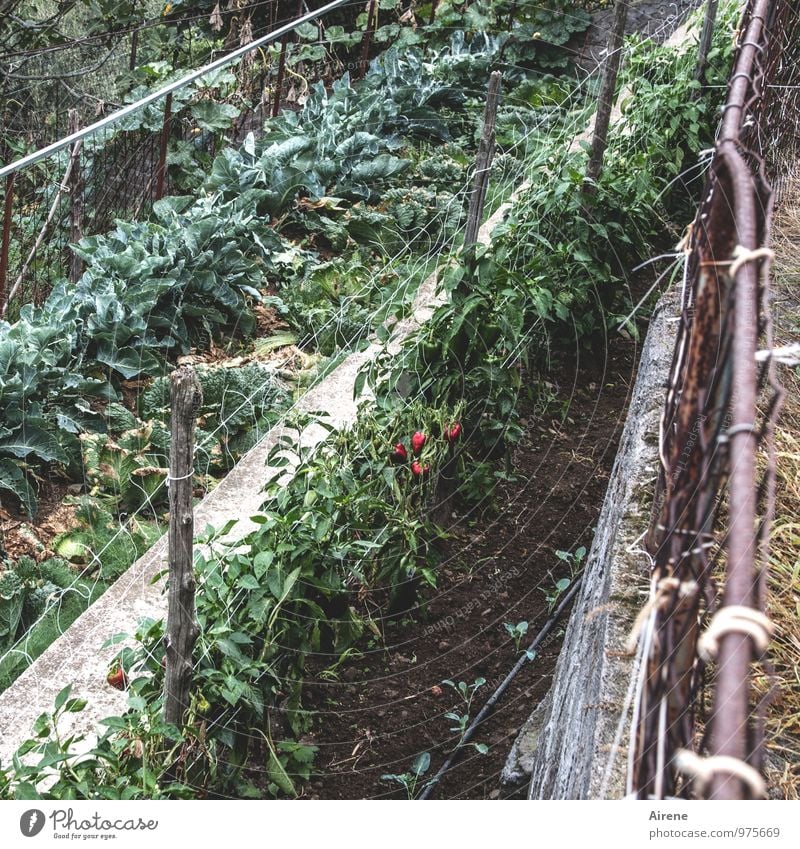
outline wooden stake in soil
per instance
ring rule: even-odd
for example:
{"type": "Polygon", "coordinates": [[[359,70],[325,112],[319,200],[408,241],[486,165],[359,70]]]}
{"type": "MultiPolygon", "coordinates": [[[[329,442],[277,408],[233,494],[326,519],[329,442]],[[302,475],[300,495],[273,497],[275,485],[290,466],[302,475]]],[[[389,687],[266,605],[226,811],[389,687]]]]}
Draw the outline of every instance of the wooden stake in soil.
{"type": "Polygon", "coordinates": [[[599,177],[602,169],[617,79],[621,61],[622,49],[628,5],[624,0],[616,0],[611,34],[609,40],[594,127],[594,131],[584,190],[585,194],[594,194],[595,184],[599,177]]]}
{"type": "MultiPolygon", "coordinates": [[[[66,170],[57,190],[43,225],[4,302],[0,314],[4,316],[11,301],[21,289],[23,282],[36,258],[38,252],[45,240],[61,206],[62,197],[69,188],[72,182],[72,176],[80,157],[83,142],[81,138],[74,143],[66,170]]],[[[36,285],[34,281],[34,301],[36,294],[36,285]]]]}
{"type": "Polygon", "coordinates": [[[180,727],[188,705],[192,676],[192,652],[200,631],[195,616],[195,583],[193,569],[193,520],[192,487],[194,435],[195,418],[202,399],[202,391],[193,369],[189,367],[182,367],[171,374],[171,437],[169,483],[170,522],[168,540],[169,580],[166,649],[165,703],[164,716],[166,722],[180,727]]]}
{"type": "Polygon", "coordinates": [[[376,0],[371,0],[368,10],[368,14],[366,28],[363,36],[361,49],[362,53],[359,68],[359,78],[363,78],[366,72],[369,56],[371,41],[373,34],[377,28],[378,12],[376,0]]]}
{"type": "MultiPolygon", "coordinates": [[[[81,240],[83,233],[83,178],[80,158],[82,141],[77,141],[74,146],[72,154],[73,158],[69,184],[70,206],[70,244],[76,244],[81,240]]],[[[80,278],[83,270],[83,262],[74,251],[69,251],[69,280],[74,283],[80,278]]],[[[76,133],[79,129],[79,118],[76,110],[69,110],[69,134],[76,133]]]]}
{"type": "MultiPolygon", "coordinates": [[[[281,40],[281,46],[271,113],[271,117],[276,118],[280,113],[280,109],[282,92],[285,74],[286,61],[288,48],[292,33],[286,33],[281,40]]],[[[303,0],[298,0],[296,18],[302,17],[303,5],[303,0]]]]}
{"type": "Polygon", "coordinates": [[[474,180],[464,240],[464,248],[469,249],[475,244],[483,214],[489,175],[495,149],[495,128],[502,76],[498,70],[490,75],[484,119],[483,129],[476,158],[474,180]]]}
{"type": "Polygon", "coordinates": [[[718,0],[708,0],[706,8],[698,53],[698,60],[695,72],[695,77],[704,87],[706,84],[705,74],[708,64],[708,57],[712,43],[718,5],[718,0]]]}
{"type": "Polygon", "coordinates": [[[13,209],[15,173],[7,175],[4,208],[4,213],[2,231],[2,237],[0,241],[0,302],[2,306],[2,314],[4,314],[10,298],[6,296],[6,285],[11,235],[11,224],[13,209]]]}
{"type": "Polygon", "coordinates": [[[289,34],[287,34],[282,37],[275,88],[271,113],[272,118],[277,117],[280,112],[281,93],[282,91],[285,72],[286,54],[288,48],[289,34]]]}
{"type": "Polygon", "coordinates": [[[168,150],[169,137],[171,132],[172,118],[172,93],[170,92],[165,99],[163,124],[161,133],[159,158],[156,175],[156,179],[155,200],[159,200],[164,197],[166,174],[166,161],[168,150]]]}

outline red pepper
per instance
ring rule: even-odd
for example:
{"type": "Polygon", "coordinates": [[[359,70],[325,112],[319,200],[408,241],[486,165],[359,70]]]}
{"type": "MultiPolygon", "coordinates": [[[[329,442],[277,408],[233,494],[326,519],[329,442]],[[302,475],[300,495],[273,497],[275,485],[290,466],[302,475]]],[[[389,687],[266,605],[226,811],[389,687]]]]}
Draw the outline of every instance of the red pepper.
{"type": "Polygon", "coordinates": [[[462,425],[459,423],[453,423],[450,427],[445,434],[446,441],[451,444],[460,438],[462,431],[462,425]]]}
{"type": "Polygon", "coordinates": [[[412,437],[411,441],[411,445],[413,450],[415,454],[419,454],[425,444],[427,438],[424,433],[419,432],[415,432],[412,437]]]}
{"type": "Polygon", "coordinates": [[[121,690],[125,690],[127,687],[127,677],[122,667],[118,665],[110,670],[107,676],[107,683],[116,689],[121,690]]]}
{"type": "Polygon", "coordinates": [[[411,464],[411,470],[415,477],[425,476],[430,470],[430,466],[428,465],[423,466],[415,459],[411,464]]]}
{"type": "Polygon", "coordinates": [[[389,455],[390,460],[395,463],[401,463],[406,461],[409,456],[405,447],[402,443],[398,443],[394,446],[394,450],[389,455]]]}

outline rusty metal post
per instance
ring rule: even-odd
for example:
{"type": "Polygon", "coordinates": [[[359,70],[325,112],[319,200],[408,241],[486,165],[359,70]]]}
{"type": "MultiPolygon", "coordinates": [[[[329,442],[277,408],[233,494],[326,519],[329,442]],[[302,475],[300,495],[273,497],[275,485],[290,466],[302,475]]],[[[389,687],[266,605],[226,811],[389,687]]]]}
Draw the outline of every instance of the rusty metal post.
{"type": "MultiPolygon", "coordinates": [[[[753,608],[756,577],[756,497],[755,474],[756,437],[754,420],[756,409],[756,369],[758,293],[757,266],[754,262],[743,262],[731,283],[735,287],[732,338],[732,392],[731,425],[728,431],[730,450],[729,523],[724,604],[753,608]]],[[[747,762],[749,754],[749,667],[753,654],[750,635],[736,631],[728,631],[719,638],[718,666],[710,749],[713,755],[723,755],[747,762]]],[[[750,252],[757,248],[757,239],[752,181],[749,169],[736,150],[734,141],[721,142],[719,155],[724,156],[733,186],[733,201],[738,244],[750,252]]],[[[744,795],[741,780],[727,773],[717,771],[711,784],[710,795],[713,799],[743,799],[744,795]]]]}
{"type": "Polygon", "coordinates": [[[770,412],[762,414],[757,406],[758,374],[756,359],[762,317],[768,327],[768,300],[759,283],[766,280],[771,195],[757,150],[762,128],[761,98],[768,83],[763,64],[770,42],[765,22],[772,5],[769,0],[750,0],[746,9],[708,186],[690,234],[686,292],[662,423],[661,453],[664,500],[652,521],[653,559],[649,651],[641,679],[632,788],[643,798],[663,798],[691,785],[697,795],[730,800],[749,798],[766,792],[759,773],[763,734],[751,708],[751,661],[760,660],[772,629],[762,607],[760,565],[768,563],[764,526],[769,520],[774,477],[768,469],[764,482],[765,521],[759,526],[756,452],[763,419],[768,438],[781,392],[773,381],[770,412]],[[693,604],[688,618],[676,619],[678,594],[690,592],[710,600],[714,524],[727,480],[726,576],[721,604],[704,636],[697,638],[703,606],[693,604]],[[708,725],[707,762],[689,753],[695,743],[697,698],[704,663],[716,660],[712,716],[708,725]],[[751,628],[740,627],[736,621],[750,619],[751,628]]]}
{"type": "Polygon", "coordinates": [[[161,135],[159,159],[156,178],[155,200],[160,200],[164,195],[166,176],[166,160],[172,121],[172,92],[166,96],[164,110],[164,117],[161,135]]]}
{"type": "Polygon", "coordinates": [[[14,193],[14,188],[16,173],[10,173],[6,179],[6,185],[2,234],[2,241],[0,245],[0,304],[4,309],[6,305],[5,300],[8,268],[14,193]]]}

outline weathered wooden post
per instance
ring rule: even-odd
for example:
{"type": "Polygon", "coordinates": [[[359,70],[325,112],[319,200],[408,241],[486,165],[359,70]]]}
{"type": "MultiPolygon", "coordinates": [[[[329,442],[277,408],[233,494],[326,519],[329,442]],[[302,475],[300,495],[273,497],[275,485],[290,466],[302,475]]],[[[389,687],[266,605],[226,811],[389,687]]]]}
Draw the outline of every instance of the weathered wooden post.
{"type": "Polygon", "coordinates": [[[6,289],[11,233],[11,226],[13,209],[15,173],[7,175],[4,204],[4,213],[2,229],[2,236],[0,240],[0,305],[2,305],[2,314],[4,314],[9,300],[6,289]]]}
{"type": "Polygon", "coordinates": [[[499,103],[502,74],[497,70],[490,75],[482,133],[476,158],[473,184],[464,239],[464,248],[469,249],[475,244],[482,219],[486,196],[489,174],[495,151],[495,130],[497,111],[499,103]]]}
{"type": "Polygon", "coordinates": [[[359,78],[365,75],[368,62],[370,46],[373,34],[377,27],[378,15],[377,0],[371,0],[368,8],[366,29],[362,41],[362,49],[359,70],[359,78]]]}
{"type": "Polygon", "coordinates": [[[172,121],[172,94],[171,92],[165,97],[164,116],[160,144],[159,158],[156,175],[155,200],[160,200],[164,195],[166,176],[166,161],[172,121]]]}
{"type": "Polygon", "coordinates": [[[202,391],[193,369],[183,366],[171,374],[171,437],[169,479],[169,497],[170,515],[168,539],[168,559],[169,571],[168,610],[166,631],[165,722],[181,727],[189,699],[192,678],[192,652],[200,631],[195,614],[195,584],[193,568],[193,535],[194,527],[192,497],[194,430],[197,411],[202,401],[202,391]]]}
{"type": "Polygon", "coordinates": [[[280,110],[280,106],[281,94],[285,72],[286,55],[288,47],[289,35],[288,32],[282,39],[275,88],[271,113],[271,117],[277,117],[280,110]]]}
{"type": "Polygon", "coordinates": [[[705,75],[708,63],[708,57],[712,42],[716,19],[718,4],[718,0],[707,0],[703,26],[698,53],[698,59],[695,72],[695,79],[699,81],[703,87],[706,85],[705,75]]]}
{"type": "Polygon", "coordinates": [[[611,34],[609,40],[594,126],[594,130],[590,155],[586,173],[586,181],[583,188],[585,194],[594,194],[595,184],[601,174],[618,74],[621,61],[622,49],[628,5],[624,0],[616,0],[611,34]]]}
{"type": "Polygon", "coordinates": [[[507,27],[510,32],[513,26],[517,8],[518,0],[513,0],[508,19],[507,23],[507,27]]]}
{"type": "MultiPolygon", "coordinates": [[[[288,47],[292,34],[286,32],[281,41],[281,45],[277,75],[271,113],[271,117],[277,117],[280,111],[280,103],[285,73],[285,69],[288,47]]],[[[296,17],[299,18],[302,14],[304,0],[298,0],[296,17]]]]}
{"type": "MultiPolygon", "coordinates": [[[[70,244],[76,244],[81,240],[83,232],[83,178],[80,158],[81,154],[81,141],[75,143],[72,153],[72,167],[70,171],[69,185],[70,207],[70,244]]],[[[70,251],[69,266],[69,278],[72,283],[77,282],[83,272],[83,262],[74,251],[70,251]]],[[[69,117],[69,130],[70,134],[77,132],[79,128],[79,118],[76,110],[70,110],[69,117]]]]}

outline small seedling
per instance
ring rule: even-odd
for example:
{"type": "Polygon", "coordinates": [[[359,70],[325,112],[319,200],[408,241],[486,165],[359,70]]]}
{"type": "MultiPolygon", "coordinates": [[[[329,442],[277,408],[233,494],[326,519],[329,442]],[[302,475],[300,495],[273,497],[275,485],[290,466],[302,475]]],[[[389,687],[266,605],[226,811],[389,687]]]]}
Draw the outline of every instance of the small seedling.
{"type": "MultiPolygon", "coordinates": [[[[471,705],[478,689],[486,684],[486,679],[477,677],[474,682],[470,685],[462,681],[457,683],[447,678],[441,683],[456,691],[462,699],[463,707],[461,711],[455,709],[445,713],[444,717],[454,723],[449,730],[460,736],[454,748],[459,748],[463,743],[469,723],[471,705]]],[[[472,744],[480,754],[486,754],[489,748],[482,744],[472,744]]]]}
{"type": "Polygon", "coordinates": [[[549,591],[545,591],[545,596],[548,607],[548,613],[552,614],[557,604],[559,599],[566,589],[571,585],[571,578],[563,578],[558,580],[549,591]]]}
{"type": "Polygon", "coordinates": [[[504,628],[514,642],[516,651],[519,652],[522,640],[527,633],[529,625],[528,621],[520,621],[514,625],[510,623],[504,623],[504,628]]]}
{"type": "MultiPolygon", "coordinates": [[[[394,782],[401,785],[405,790],[409,800],[413,800],[418,794],[418,786],[422,777],[429,770],[431,761],[430,753],[424,751],[414,759],[410,771],[402,774],[385,774],[381,776],[381,780],[394,782]]],[[[434,781],[430,779],[423,783],[419,789],[419,793],[434,781]]]]}
{"type": "Polygon", "coordinates": [[[556,550],[555,553],[558,558],[568,565],[570,572],[570,577],[573,578],[581,571],[586,554],[586,548],[582,545],[573,552],[569,552],[561,550],[556,550]]]}
{"type": "Polygon", "coordinates": [[[348,660],[354,660],[363,657],[363,653],[351,646],[343,652],[334,664],[320,671],[319,676],[322,680],[331,681],[338,681],[340,676],[339,673],[339,667],[348,660]]]}
{"type": "Polygon", "coordinates": [[[552,613],[556,606],[559,599],[572,583],[574,578],[581,572],[584,559],[586,555],[586,548],[582,545],[573,552],[558,550],[554,551],[556,556],[569,567],[570,577],[559,579],[549,591],[545,590],[545,595],[548,607],[548,613],[552,613]]]}

